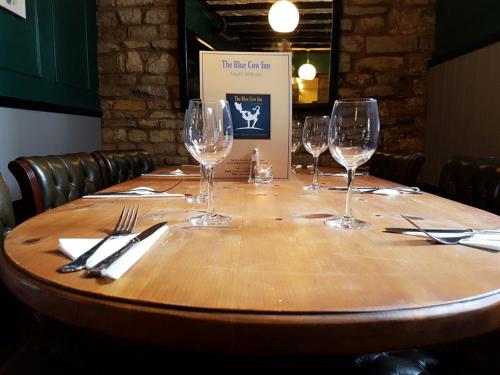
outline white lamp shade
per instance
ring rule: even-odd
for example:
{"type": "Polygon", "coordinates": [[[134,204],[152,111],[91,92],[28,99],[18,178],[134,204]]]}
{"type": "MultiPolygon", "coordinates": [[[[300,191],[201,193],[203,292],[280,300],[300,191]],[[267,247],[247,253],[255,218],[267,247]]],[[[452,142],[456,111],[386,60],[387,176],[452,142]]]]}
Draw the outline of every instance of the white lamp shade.
{"type": "Polygon", "coordinates": [[[315,78],[316,74],[316,69],[313,65],[309,63],[305,63],[299,67],[298,74],[299,78],[305,80],[311,80],[315,78]]]}
{"type": "Polygon", "coordinates": [[[281,33],[292,32],[297,27],[299,20],[299,13],[295,5],[288,1],[284,0],[280,0],[273,4],[269,11],[268,18],[270,24],[273,30],[277,32],[283,32],[281,33]]]}

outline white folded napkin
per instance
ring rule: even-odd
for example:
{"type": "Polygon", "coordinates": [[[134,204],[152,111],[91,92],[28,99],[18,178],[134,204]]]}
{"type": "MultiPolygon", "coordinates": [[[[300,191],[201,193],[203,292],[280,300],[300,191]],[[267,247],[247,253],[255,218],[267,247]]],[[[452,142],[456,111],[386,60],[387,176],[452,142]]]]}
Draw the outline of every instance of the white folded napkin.
{"type": "Polygon", "coordinates": [[[200,177],[200,173],[186,173],[179,169],[170,172],[156,173],[150,173],[142,174],[142,176],[155,177],[178,177],[176,176],[183,177],[200,177]]]}
{"type": "MultiPolygon", "coordinates": [[[[139,260],[169,228],[166,224],[151,235],[134,246],[103,271],[103,275],[115,280],[119,278],[139,260]]],[[[105,242],[87,261],[87,268],[91,268],[126,245],[129,241],[138,234],[131,234],[131,235],[116,237],[105,242]]],[[[97,244],[101,239],[63,238],[59,240],[59,250],[71,259],[74,260],[97,244]]]]}
{"type": "MultiPolygon", "coordinates": [[[[478,233],[468,238],[460,240],[459,244],[475,247],[487,249],[489,250],[500,251],[500,233],[478,233]]],[[[461,235],[459,233],[447,232],[441,232],[436,236],[443,237],[447,237],[451,238],[458,237],[461,235]]],[[[404,234],[420,237],[428,238],[424,233],[411,231],[413,232],[401,232],[404,234]]],[[[431,233],[434,235],[436,233],[431,233]]]]}
{"type": "Polygon", "coordinates": [[[153,188],[143,186],[124,191],[120,191],[119,194],[114,193],[107,194],[89,195],[83,196],[83,198],[90,199],[113,198],[120,198],[118,199],[127,198],[136,198],[140,197],[153,198],[184,198],[186,195],[179,193],[159,192],[155,192],[153,188]]]}
{"type": "Polygon", "coordinates": [[[405,189],[405,187],[388,187],[386,188],[382,187],[376,190],[371,190],[374,188],[355,188],[355,191],[371,193],[372,194],[382,195],[389,196],[396,196],[402,194],[415,194],[416,192],[417,191],[413,191],[409,188],[405,189]]]}
{"type": "Polygon", "coordinates": [[[373,194],[390,196],[394,196],[402,194],[408,194],[409,192],[397,190],[395,189],[387,189],[381,188],[383,189],[379,189],[372,192],[373,194]]]}

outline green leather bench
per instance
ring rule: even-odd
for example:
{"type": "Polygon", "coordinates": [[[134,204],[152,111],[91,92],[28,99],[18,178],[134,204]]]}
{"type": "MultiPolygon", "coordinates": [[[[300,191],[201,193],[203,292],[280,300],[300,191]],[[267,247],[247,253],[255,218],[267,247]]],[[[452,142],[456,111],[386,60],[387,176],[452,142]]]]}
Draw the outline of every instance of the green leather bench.
{"type": "Polygon", "coordinates": [[[419,175],[425,161],[425,156],[421,153],[417,153],[405,155],[391,154],[393,153],[376,152],[369,162],[369,173],[371,175],[409,186],[415,186],[419,175]]]}
{"type": "Polygon", "coordinates": [[[154,163],[150,155],[147,151],[140,149],[133,150],[96,151],[92,154],[97,161],[100,169],[103,180],[103,187],[107,187],[119,183],[126,181],[139,176],[144,173],[148,173],[154,170],[154,163]]]}
{"type": "Polygon", "coordinates": [[[97,161],[89,153],[72,153],[74,154],[21,157],[9,163],[9,169],[18,181],[23,198],[23,203],[26,216],[30,217],[99,190],[103,188],[102,179],[97,161]]]}
{"type": "Polygon", "coordinates": [[[3,249],[3,239],[14,226],[14,217],[12,204],[10,194],[8,189],[1,174],[0,175],[0,219],[1,249],[3,249]]]}
{"type": "Polygon", "coordinates": [[[477,158],[459,155],[455,155],[449,160],[441,170],[439,183],[437,194],[447,198],[500,215],[500,158],[496,157],[484,158],[477,158]]]}

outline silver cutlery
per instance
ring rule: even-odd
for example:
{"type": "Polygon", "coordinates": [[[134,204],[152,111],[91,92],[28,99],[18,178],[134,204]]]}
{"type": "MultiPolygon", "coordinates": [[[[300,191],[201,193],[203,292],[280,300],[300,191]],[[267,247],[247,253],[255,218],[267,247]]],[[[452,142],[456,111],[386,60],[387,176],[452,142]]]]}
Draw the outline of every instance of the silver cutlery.
{"type": "Polygon", "coordinates": [[[410,219],[408,216],[401,214],[401,216],[420,231],[436,242],[447,245],[451,245],[458,244],[461,240],[466,239],[471,237],[475,234],[471,232],[469,233],[464,233],[464,234],[452,237],[440,237],[432,234],[426,230],[421,227],[410,219]]]}
{"type": "Polygon", "coordinates": [[[109,239],[117,237],[131,234],[134,228],[138,218],[138,206],[133,207],[125,206],[120,215],[115,227],[110,235],[107,236],[89,250],[71,262],[59,268],[57,272],[65,273],[78,271],[85,268],[87,260],[109,239]]]}
{"type": "Polygon", "coordinates": [[[126,245],[94,266],[88,269],[88,276],[97,276],[102,277],[104,271],[129,250],[135,245],[145,239],[151,235],[166,224],[166,222],[162,222],[154,225],[148,228],[129,241],[126,245]]]}
{"type": "MultiPolygon", "coordinates": [[[[425,228],[426,231],[436,235],[449,233],[454,234],[464,234],[468,233],[479,234],[500,234],[500,229],[460,229],[452,228],[448,229],[444,228],[435,229],[431,228],[425,228]]],[[[390,233],[402,234],[403,233],[419,233],[421,230],[410,228],[389,227],[384,229],[385,232],[390,233]]]]}
{"type": "MultiPolygon", "coordinates": [[[[380,186],[362,187],[357,186],[353,187],[354,192],[355,191],[362,194],[367,194],[372,193],[376,191],[384,189],[387,190],[393,190],[405,193],[420,194],[424,193],[417,187],[395,186],[380,186]]],[[[347,187],[343,186],[341,187],[329,187],[328,190],[346,191],[347,187]]]]}
{"type": "MultiPolygon", "coordinates": [[[[318,175],[321,176],[340,177],[347,177],[347,175],[344,171],[344,173],[338,173],[322,172],[318,172],[318,175]]],[[[368,176],[369,174],[369,172],[357,172],[356,171],[355,176],[368,176]]]]}

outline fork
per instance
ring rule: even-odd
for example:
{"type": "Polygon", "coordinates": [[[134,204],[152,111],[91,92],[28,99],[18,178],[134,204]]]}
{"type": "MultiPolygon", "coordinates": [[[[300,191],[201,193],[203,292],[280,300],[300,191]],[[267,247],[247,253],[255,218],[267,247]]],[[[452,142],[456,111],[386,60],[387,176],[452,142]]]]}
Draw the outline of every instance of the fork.
{"type": "Polygon", "coordinates": [[[401,214],[401,216],[420,231],[436,242],[447,245],[451,245],[458,244],[461,240],[466,239],[471,237],[475,234],[473,233],[466,233],[452,238],[444,237],[438,237],[429,233],[429,232],[424,229],[417,224],[408,217],[408,216],[401,214]]]}
{"type": "Polygon", "coordinates": [[[57,272],[65,273],[78,271],[85,268],[87,260],[109,239],[117,237],[131,234],[137,221],[138,215],[138,206],[132,207],[128,206],[124,206],[115,227],[110,235],[107,236],[89,250],[87,251],[71,262],[59,268],[57,272]]]}
{"type": "Polygon", "coordinates": [[[416,194],[420,194],[422,193],[418,187],[412,187],[392,186],[379,186],[375,187],[366,189],[354,187],[352,189],[362,194],[367,194],[375,192],[375,191],[384,189],[416,194]]]}

